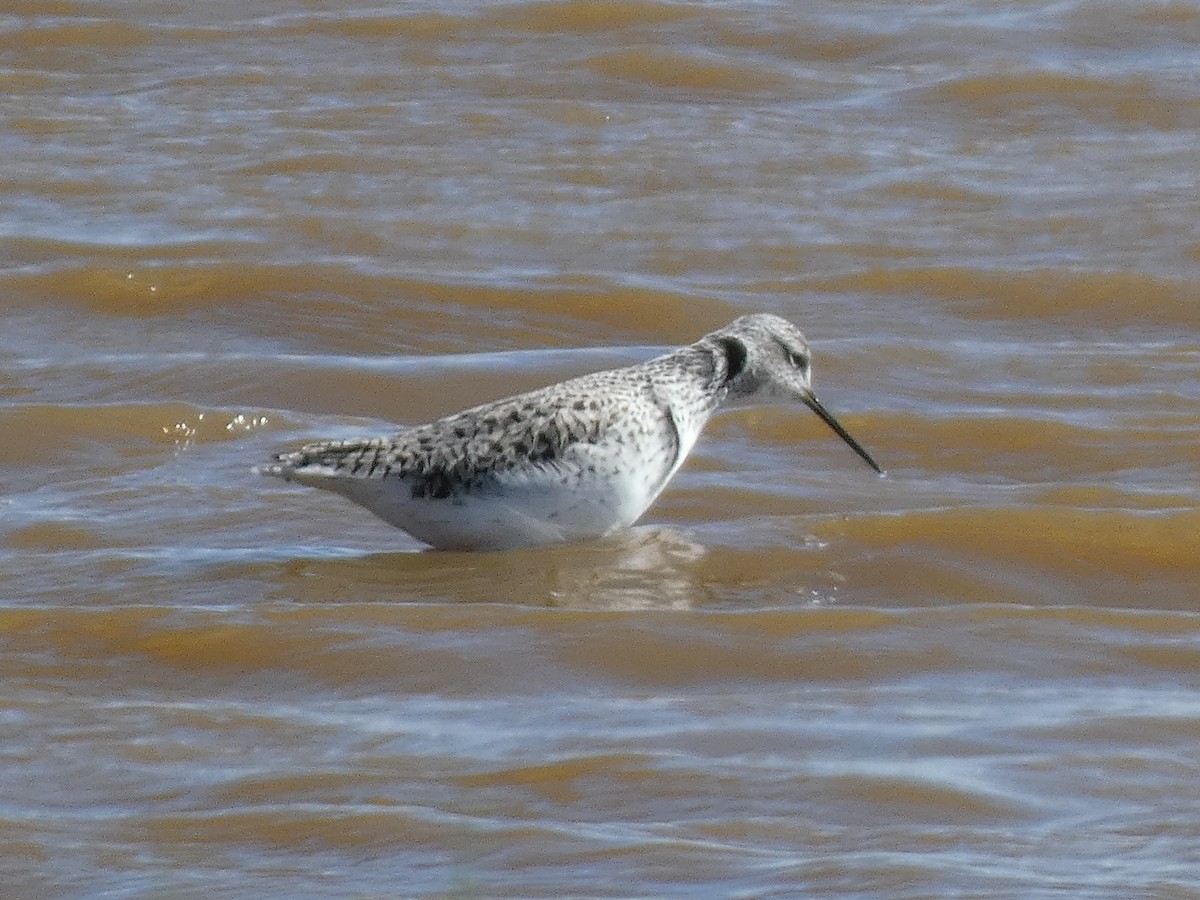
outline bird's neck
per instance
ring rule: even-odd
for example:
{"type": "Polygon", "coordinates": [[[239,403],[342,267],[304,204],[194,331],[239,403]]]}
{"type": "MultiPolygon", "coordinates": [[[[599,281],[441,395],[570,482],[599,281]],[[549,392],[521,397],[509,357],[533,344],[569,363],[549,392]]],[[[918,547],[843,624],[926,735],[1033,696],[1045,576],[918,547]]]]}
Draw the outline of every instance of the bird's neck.
{"type": "Polygon", "coordinates": [[[728,360],[721,347],[706,341],[702,341],[679,349],[649,362],[656,391],[669,398],[673,408],[687,415],[705,420],[725,401],[728,393],[728,360]]]}

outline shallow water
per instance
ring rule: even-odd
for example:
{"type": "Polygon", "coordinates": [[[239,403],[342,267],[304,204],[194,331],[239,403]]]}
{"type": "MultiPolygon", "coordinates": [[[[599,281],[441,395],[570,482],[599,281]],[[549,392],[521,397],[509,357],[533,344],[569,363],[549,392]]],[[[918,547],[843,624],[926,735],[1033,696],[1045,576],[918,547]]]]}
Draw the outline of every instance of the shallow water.
{"type": "Polygon", "coordinates": [[[1200,479],[1199,11],[1187,4],[679,4],[636,0],[395,5],[176,4],[18,0],[0,19],[0,633],[2,637],[0,873],[13,896],[837,896],[1192,897],[1200,868],[1200,479]],[[594,544],[500,554],[434,554],[335,497],[256,478],[249,470],[273,449],[312,437],[371,434],[590,370],[635,362],[757,309],[792,317],[813,341],[818,393],[890,472],[878,480],[806,410],[760,409],[720,417],[642,526],[594,544]]]}

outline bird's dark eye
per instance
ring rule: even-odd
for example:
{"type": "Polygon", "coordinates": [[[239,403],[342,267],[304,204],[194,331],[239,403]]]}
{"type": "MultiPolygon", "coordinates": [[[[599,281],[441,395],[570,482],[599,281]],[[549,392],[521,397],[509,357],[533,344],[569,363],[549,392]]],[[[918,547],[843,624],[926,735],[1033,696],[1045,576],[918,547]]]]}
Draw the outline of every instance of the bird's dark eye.
{"type": "Polygon", "coordinates": [[[798,369],[803,370],[807,367],[808,361],[803,355],[788,351],[788,358],[791,365],[798,369]]]}

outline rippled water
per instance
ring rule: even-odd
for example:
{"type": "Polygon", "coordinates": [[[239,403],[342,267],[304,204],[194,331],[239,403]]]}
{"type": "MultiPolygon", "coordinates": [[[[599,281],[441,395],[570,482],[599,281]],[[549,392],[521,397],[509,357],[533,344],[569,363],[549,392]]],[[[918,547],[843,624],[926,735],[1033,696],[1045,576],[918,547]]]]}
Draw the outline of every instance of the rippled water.
{"type": "Polygon", "coordinates": [[[1200,11],[1191,4],[668,3],[645,0],[320,6],[17,1],[0,12],[0,412],[0,875],[12,896],[831,896],[1194,897],[1200,868],[1200,232],[1200,11]],[[891,473],[879,481],[806,410],[759,409],[719,418],[641,527],[595,544],[498,554],[432,554],[336,497],[256,478],[249,470],[275,448],[315,436],[372,434],[589,370],[634,362],[758,309],[792,317],[813,341],[818,392],[891,473]]]}

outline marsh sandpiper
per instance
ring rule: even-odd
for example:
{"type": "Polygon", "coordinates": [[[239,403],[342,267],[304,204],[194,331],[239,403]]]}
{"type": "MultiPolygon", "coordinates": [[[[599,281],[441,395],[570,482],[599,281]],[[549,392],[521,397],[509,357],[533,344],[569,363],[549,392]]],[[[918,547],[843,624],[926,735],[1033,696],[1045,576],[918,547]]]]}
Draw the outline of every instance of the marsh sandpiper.
{"type": "Polygon", "coordinates": [[[877,473],[883,473],[872,457],[819,401],[812,391],[810,352],[803,334],[787,320],[772,314],[750,314],[687,345],[638,365],[585,375],[516,396],[491,402],[383,438],[315,442],[278,455],[258,472],[339,493],[434,548],[456,550],[499,550],[596,538],[633,524],[658,496],[688,456],[707,421],[721,408],[767,403],[801,403],[809,407],[877,473]]]}

